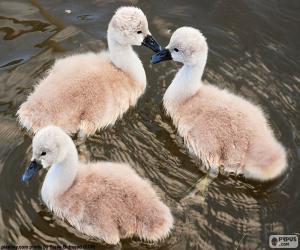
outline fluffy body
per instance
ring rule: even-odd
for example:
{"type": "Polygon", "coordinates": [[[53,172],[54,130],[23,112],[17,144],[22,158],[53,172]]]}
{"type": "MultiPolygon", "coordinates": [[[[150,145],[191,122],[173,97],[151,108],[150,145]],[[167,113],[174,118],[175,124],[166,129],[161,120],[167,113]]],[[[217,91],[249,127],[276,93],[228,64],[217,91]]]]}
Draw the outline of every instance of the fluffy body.
{"type": "Polygon", "coordinates": [[[214,167],[224,166],[226,171],[244,174],[247,178],[262,180],[272,179],[280,175],[284,170],[286,166],[286,157],[284,148],[277,142],[261,110],[257,107],[242,98],[211,85],[204,85],[192,96],[183,100],[174,102],[165,100],[164,105],[168,114],[172,117],[174,123],[178,129],[179,134],[183,137],[187,146],[191,152],[201,159],[204,164],[207,168],[214,167]]]}
{"type": "Polygon", "coordinates": [[[77,152],[74,144],[70,138],[60,129],[54,126],[50,126],[40,130],[34,138],[33,145],[33,159],[42,163],[44,168],[51,166],[45,178],[42,188],[42,198],[48,207],[59,217],[66,220],[78,230],[87,235],[103,240],[109,244],[116,244],[123,238],[137,236],[144,240],[151,241],[158,241],[168,236],[173,225],[173,218],[169,209],[160,199],[149,183],[141,178],[137,174],[131,167],[126,164],[107,162],[101,162],[85,164],[79,162],[77,152]],[[41,150],[48,153],[43,156],[40,155],[41,150]]]}
{"type": "Polygon", "coordinates": [[[18,112],[19,120],[22,126],[34,132],[41,128],[50,124],[58,126],[70,133],[74,133],[80,130],[86,134],[92,134],[98,129],[112,124],[131,106],[135,105],[139,97],[144,91],[145,85],[138,82],[127,73],[114,66],[107,51],[100,53],[88,53],[71,56],[66,58],[57,60],[47,76],[36,87],[34,91],[28,98],[26,102],[22,104],[18,112]]]}
{"type": "Polygon", "coordinates": [[[93,134],[98,129],[112,124],[131,106],[135,105],[138,99],[143,93],[146,87],[146,75],[142,64],[139,58],[132,48],[131,45],[141,45],[145,37],[150,34],[146,17],[140,9],[133,7],[122,7],[115,13],[110,22],[108,28],[108,44],[109,50],[101,53],[86,53],[72,56],[62,59],[57,60],[54,65],[45,78],[40,81],[25,103],[21,105],[17,113],[20,124],[27,129],[34,132],[43,127],[49,125],[54,125],[59,126],[69,133],[74,133],[79,130],[84,134],[93,134]]]}
{"type": "Polygon", "coordinates": [[[202,83],[201,79],[206,62],[208,49],[205,38],[198,30],[188,27],[184,27],[177,30],[172,37],[170,43],[167,47],[170,49],[173,59],[185,64],[179,71],[164,95],[164,106],[167,112],[171,117],[180,134],[183,138],[189,150],[201,160],[207,168],[223,166],[226,171],[241,174],[248,178],[263,181],[274,179],[283,173],[287,166],[285,149],[276,139],[261,109],[243,98],[211,85],[202,83]],[[179,53],[172,49],[179,48],[179,53]],[[197,57],[193,56],[192,53],[196,53],[197,57]]]}

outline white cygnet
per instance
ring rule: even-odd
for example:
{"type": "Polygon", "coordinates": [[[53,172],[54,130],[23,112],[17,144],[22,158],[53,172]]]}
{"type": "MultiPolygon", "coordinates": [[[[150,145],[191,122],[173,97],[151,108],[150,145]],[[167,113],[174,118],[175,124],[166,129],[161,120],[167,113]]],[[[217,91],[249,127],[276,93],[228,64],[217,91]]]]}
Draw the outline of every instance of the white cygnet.
{"type": "Polygon", "coordinates": [[[201,160],[207,168],[216,168],[223,166],[226,171],[242,174],[247,178],[262,181],[271,180],[281,175],[287,167],[286,153],[284,148],[276,139],[261,109],[243,98],[209,84],[204,84],[201,80],[207,59],[208,49],[206,39],[199,30],[189,27],[183,27],[176,30],[172,36],[166,48],[152,57],[153,63],[171,59],[183,63],[183,67],[178,72],[166,92],[163,98],[164,107],[178,129],[179,134],[183,137],[189,150],[201,160]]]}
{"type": "Polygon", "coordinates": [[[39,130],[34,137],[32,147],[33,153],[30,165],[22,176],[22,181],[28,181],[38,170],[49,168],[42,186],[41,196],[44,202],[59,218],[65,219],[78,230],[87,235],[103,240],[109,244],[116,244],[123,238],[137,236],[143,240],[156,241],[167,238],[173,225],[173,218],[169,208],[163,203],[149,183],[141,178],[131,167],[124,163],[98,162],[86,164],[79,162],[77,152],[74,144],[70,137],[60,128],[53,126],[49,126],[39,130]]]}
{"type": "Polygon", "coordinates": [[[146,87],[146,76],[142,63],[137,55],[132,48],[132,45],[144,45],[157,52],[160,48],[159,44],[153,39],[149,31],[147,19],[143,12],[139,8],[133,7],[121,7],[116,12],[109,23],[107,35],[108,43],[108,51],[104,51],[99,53],[88,53],[78,54],[57,60],[46,76],[38,83],[33,92],[28,98],[20,107],[17,113],[20,124],[28,130],[35,132],[39,129],[48,125],[55,125],[60,127],[69,133],[75,133],[79,130],[84,135],[94,134],[96,130],[113,124],[131,106],[135,105],[139,97],[143,94],[146,87]]]}

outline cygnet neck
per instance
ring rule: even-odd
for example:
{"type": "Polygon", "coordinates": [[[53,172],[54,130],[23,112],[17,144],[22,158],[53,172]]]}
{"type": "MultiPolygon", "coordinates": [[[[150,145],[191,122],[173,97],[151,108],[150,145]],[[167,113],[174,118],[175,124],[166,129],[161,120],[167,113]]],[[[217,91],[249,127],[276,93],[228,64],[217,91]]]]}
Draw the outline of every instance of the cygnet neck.
{"type": "Polygon", "coordinates": [[[48,203],[69,189],[72,185],[75,179],[78,172],[79,165],[78,154],[75,146],[72,141],[68,141],[66,145],[66,154],[63,160],[52,165],[49,170],[45,178],[42,188],[42,198],[44,202],[48,203]]]}
{"type": "Polygon", "coordinates": [[[118,43],[113,37],[112,34],[112,30],[109,25],[108,32],[108,39],[107,37],[109,51],[112,62],[115,66],[119,68],[123,71],[127,73],[132,77],[139,83],[144,86],[146,85],[146,76],[143,65],[141,61],[130,45],[126,45],[118,43]]]}
{"type": "Polygon", "coordinates": [[[192,96],[198,92],[202,85],[202,78],[207,59],[207,54],[201,57],[198,62],[191,64],[187,63],[183,65],[183,66],[177,73],[175,77],[170,85],[167,90],[164,96],[164,102],[179,103],[192,96]]]}

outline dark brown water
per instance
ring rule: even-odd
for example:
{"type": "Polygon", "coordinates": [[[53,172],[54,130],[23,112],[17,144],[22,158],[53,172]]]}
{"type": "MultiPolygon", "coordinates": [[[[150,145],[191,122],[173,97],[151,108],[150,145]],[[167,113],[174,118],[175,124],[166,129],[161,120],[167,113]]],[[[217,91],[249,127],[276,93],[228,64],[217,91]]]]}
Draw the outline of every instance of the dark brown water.
{"type": "Polygon", "coordinates": [[[115,9],[122,5],[134,4],[141,7],[148,17],[150,29],[154,35],[163,45],[167,44],[171,33],[178,27],[188,25],[201,29],[206,36],[210,49],[208,61],[204,79],[218,86],[226,88],[257,103],[264,109],[277,136],[288,151],[289,170],[281,180],[266,184],[251,183],[233,176],[219,176],[213,179],[205,177],[205,173],[201,172],[198,165],[187,153],[170,120],[164,113],[161,106],[162,96],[179,66],[169,62],[153,66],[149,64],[150,51],[144,48],[136,48],[145,65],[149,86],[136,108],[131,110],[111,128],[105,130],[88,139],[85,157],[91,160],[107,160],[130,162],[140,175],[151,180],[163,199],[171,208],[176,221],[172,235],[165,241],[155,244],[142,243],[137,239],[123,241],[116,249],[255,249],[268,248],[269,234],[300,234],[300,134],[299,130],[300,86],[300,1],[222,0],[207,0],[181,1],[177,0],[143,1],[105,1],[101,0],[83,1],[60,0],[42,1],[0,0],[0,207],[0,243],[16,245],[73,245],[92,244],[98,249],[114,249],[78,233],[71,226],[52,215],[43,204],[39,194],[43,176],[36,178],[27,186],[18,181],[31,157],[31,137],[17,127],[15,112],[38,80],[53,63],[54,59],[68,54],[89,50],[96,51],[106,46],[106,27],[115,9]],[[200,177],[204,187],[195,196],[184,203],[180,203],[200,177]],[[72,14],[64,14],[65,9],[70,9],[72,14]]]}

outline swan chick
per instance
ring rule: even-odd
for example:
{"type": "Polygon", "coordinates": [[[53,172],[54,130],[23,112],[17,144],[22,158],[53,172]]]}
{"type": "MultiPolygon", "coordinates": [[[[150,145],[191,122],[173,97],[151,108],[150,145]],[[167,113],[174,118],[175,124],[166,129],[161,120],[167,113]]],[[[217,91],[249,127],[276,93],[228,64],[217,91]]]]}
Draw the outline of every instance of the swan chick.
{"type": "Polygon", "coordinates": [[[60,128],[53,126],[49,126],[39,130],[33,138],[32,149],[32,160],[22,177],[22,181],[28,181],[41,169],[49,169],[42,185],[41,195],[44,202],[57,216],[68,221],[71,225],[84,234],[103,240],[109,244],[116,244],[123,238],[138,236],[141,240],[152,241],[162,240],[168,236],[173,225],[173,218],[169,208],[163,203],[149,183],[141,178],[131,167],[124,163],[98,162],[86,164],[79,162],[77,152],[74,144],[70,137],[60,128]]]}
{"type": "Polygon", "coordinates": [[[224,167],[225,171],[243,175],[247,178],[262,181],[272,180],[280,176],[287,168],[286,152],[282,145],[276,139],[261,109],[243,98],[209,84],[204,84],[201,80],[207,59],[208,49],[206,39],[200,31],[191,27],[181,27],[175,31],[165,49],[151,57],[151,62],[156,63],[166,60],[172,60],[183,63],[183,67],[178,72],[163,97],[163,104],[166,111],[171,117],[190,152],[201,159],[206,168],[215,168],[224,167]]]}
{"type": "Polygon", "coordinates": [[[76,54],[62,59],[58,59],[45,77],[38,83],[33,92],[28,97],[26,101],[22,104],[17,112],[18,119],[21,126],[34,133],[39,129],[48,125],[55,125],[60,127],[69,133],[75,133],[79,130],[84,135],[94,134],[96,130],[113,124],[130,107],[135,105],[139,97],[143,94],[146,87],[146,76],[142,63],[137,55],[132,48],[133,45],[143,45],[151,49],[156,52],[160,50],[160,46],[153,38],[148,28],[147,18],[139,8],[133,7],[121,7],[116,12],[109,23],[107,35],[108,43],[108,51],[103,51],[99,53],[94,53],[90,52],[81,54],[76,54]]]}

